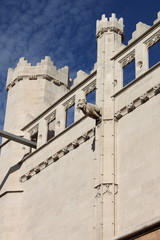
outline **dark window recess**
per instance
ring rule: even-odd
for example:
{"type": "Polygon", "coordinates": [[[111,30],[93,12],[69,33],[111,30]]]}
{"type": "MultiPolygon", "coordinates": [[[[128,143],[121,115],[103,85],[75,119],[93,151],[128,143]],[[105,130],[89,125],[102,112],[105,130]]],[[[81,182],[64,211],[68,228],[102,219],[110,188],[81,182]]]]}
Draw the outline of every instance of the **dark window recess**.
{"type": "Polygon", "coordinates": [[[32,135],[31,136],[31,141],[36,142],[37,142],[38,138],[38,131],[32,135]]]}
{"type": "MultiPolygon", "coordinates": [[[[30,139],[32,139],[30,140],[37,143],[38,139],[38,131],[36,132],[33,134],[32,134],[30,139]]],[[[32,148],[30,148],[30,153],[34,151],[34,149],[32,148]]]]}
{"type": "Polygon", "coordinates": [[[132,60],[131,62],[123,67],[123,86],[124,86],[131,82],[131,81],[135,79],[135,60],[132,60]]]}
{"type": "Polygon", "coordinates": [[[72,105],[70,108],[66,109],[66,127],[70,126],[73,122],[74,124],[74,119],[75,105],[72,105]]]}
{"type": "Polygon", "coordinates": [[[54,119],[47,124],[48,126],[47,139],[47,141],[54,137],[55,135],[55,119],[54,119]]]}
{"type": "Polygon", "coordinates": [[[94,90],[90,92],[87,94],[86,95],[86,102],[94,104],[96,103],[96,89],[94,89],[94,90]]]}
{"type": "Polygon", "coordinates": [[[160,61],[160,41],[156,43],[155,44],[148,48],[149,60],[149,68],[150,68],[154,65],[160,61]]]}

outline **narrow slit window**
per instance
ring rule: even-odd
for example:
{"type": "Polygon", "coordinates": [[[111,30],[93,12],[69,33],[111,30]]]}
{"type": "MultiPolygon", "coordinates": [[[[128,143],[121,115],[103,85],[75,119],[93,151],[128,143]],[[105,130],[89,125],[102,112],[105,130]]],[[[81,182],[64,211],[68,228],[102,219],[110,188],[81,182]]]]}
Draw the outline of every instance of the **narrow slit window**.
{"type": "Polygon", "coordinates": [[[149,62],[149,68],[150,68],[160,61],[160,41],[156,43],[155,44],[148,48],[149,62]]]}
{"type": "Polygon", "coordinates": [[[36,132],[35,133],[31,135],[31,141],[36,142],[37,142],[38,138],[38,131],[36,132]]]}
{"type": "Polygon", "coordinates": [[[74,123],[74,118],[75,108],[75,104],[70,107],[66,109],[66,127],[67,127],[74,123]]]}
{"type": "MultiPolygon", "coordinates": [[[[32,134],[30,138],[31,140],[32,141],[37,143],[38,139],[38,131],[36,131],[36,132],[32,134]]],[[[31,153],[36,149],[31,148],[30,149],[30,153],[31,153]]]]}
{"type": "Polygon", "coordinates": [[[86,95],[86,102],[89,103],[95,104],[96,102],[96,89],[93,90],[87,94],[86,95]]]}
{"type": "Polygon", "coordinates": [[[133,60],[128,64],[123,67],[123,86],[125,86],[133,80],[135,79],[135,59],[133,60]]]}
{"type": "Polygon", "coordinates": [[[55,119],[51,120],[53,121],[48,122],[47,127],[48,127],[47,134],[47,141],[48,141],[55,136],[55,119]]]}

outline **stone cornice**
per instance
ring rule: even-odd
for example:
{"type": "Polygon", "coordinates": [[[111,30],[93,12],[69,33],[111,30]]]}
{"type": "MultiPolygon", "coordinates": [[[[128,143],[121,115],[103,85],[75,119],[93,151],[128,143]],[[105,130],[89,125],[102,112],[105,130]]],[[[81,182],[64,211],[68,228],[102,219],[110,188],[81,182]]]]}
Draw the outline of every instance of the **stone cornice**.
{"type": "Polygon", "coordinates": [[[98,38],[106,32],[113,32],[123,36],[123,31],[118,28],[114,26],[109,26],[111,27],[104,27],[100,29],[100,32],[99,30],[96,36],[98,37],[96,38],[98,38]]]}
{"type": "Polygon", "coordinates": [[[120,119],[136,109],[137,108],[141,106],[141,105],[145,103],[152,98],[160,93],[160,83],[159,83],[137,98],[130,103],[123,107],[115,113],[114,117],[115,119],[115,121],[119,121],[120,119]]]}
{"type": "Polygon", "coordinates": [[[160,40],[160,30],[157,32],[152,36],[144,42],[147,46],[149,48],[150,47],[160,40]]]}
{"type": "Polygon", "coordinates": [[[96,90],[96,80],[93,81],[82,89],[85,93],[86,94],[87,94],[94,90],[95,88],[96,90]]]}
{"type": "Polygon", "coordinates": [[[49,157],[44,161],[43,161],[30,170],[22,176],[19,178],[20,182],[24,182],[39,173],[44,169],[53,163],[54,163],[67,154],[71,151],[74,150],[82,144],[86,142],[88,140],[95,135],[95,128],[93,128],[91,129],[82,135],[80,136],[72,142],[71,142],[62,148],[58,151],[54,153],[53,154],[53,155],[49,157]]]}
{"type": "Polygon", "coordinates": [[[45,119],[47,122],[48,123],[49,123],[56,118],[56,110],[55,110],[49,114],[45,119]]]}
{"type": "Polygon", "coordinates": [[[36,75],[23,75],[19,76],[11,81],[7,86],[6,88],[8,92],[8,90],[9,90],[19,82],[23,80],[24,78],[28,78],[30,80],[38,80],[39,77],[48,81],[49,81],[54,84],[58,86],[62,86],[62,85],[66,87],[67,89],[68,87],[68,86],[62,82],[54,78],[49,75],[45,74],[40,74],[36,75]]]}
{"type": "Polygon", "coordinates": [[[130,63],[135,57],[135,50],[132,51],[124,57],[119,61],[121,63],[122,67],[123,67],[130,63]]]}
{"type": "Polygon", "coordinates": [[[75,103],[75,95],[73,96],[64,103],[63,105],[65,108],[66,109],[67,109],[74,105],[75,103]]]}

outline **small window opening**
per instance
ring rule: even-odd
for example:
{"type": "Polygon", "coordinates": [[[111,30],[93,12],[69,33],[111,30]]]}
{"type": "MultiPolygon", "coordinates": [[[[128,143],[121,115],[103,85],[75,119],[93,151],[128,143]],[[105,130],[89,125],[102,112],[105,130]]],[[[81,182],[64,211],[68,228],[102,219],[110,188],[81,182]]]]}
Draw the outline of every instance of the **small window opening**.
{"type": "Polygon", "coordinates": [[[32,135],[31,136],[31,141],[37,142],[38,138],[38,131],[32,135]]]}
{"type": "MultiPolygon", "coordinates": [[[[32,134],[30,138],[31,140],[32,141],[37,143],[38,139],[38,131],[36,132],[33,134],[32,134]]],[[[36,149],[30,148],[30,153],[34,151],[36,149]]]]}
{"type": "Polygon", "coordinates": [[[48,141],[55,136],[55,119],[54,119],[47,124],[48,128],[47,135],[47,141],[48,141]]]}
{"type": "Polygon", "coordinates": [[[131,82],[131,81],[135,79],[135,59],[133,60],[128,64],[123,67],[123,86],[125,86],[131,82]]]}
{"type": "Polygon", "coordinates": [[[160,61],[160,41],[156,43],[155,44],[148,48],[149,62],[149,68],[150,68],[160,61]]]}
{"type": "Polygon", "coordinates": [[[96,102],[96,89],[93,90],[87,94],[86,95],[86,102],[89,103],[95,104],[96,102]]]}
{"type": "Polygon", "coordinates": [[[75,104],[73,105],[67,109],[66,110],[66,126],[64,127],[67,127],[74,123],[74,116],[75,108],[75,104]]]}

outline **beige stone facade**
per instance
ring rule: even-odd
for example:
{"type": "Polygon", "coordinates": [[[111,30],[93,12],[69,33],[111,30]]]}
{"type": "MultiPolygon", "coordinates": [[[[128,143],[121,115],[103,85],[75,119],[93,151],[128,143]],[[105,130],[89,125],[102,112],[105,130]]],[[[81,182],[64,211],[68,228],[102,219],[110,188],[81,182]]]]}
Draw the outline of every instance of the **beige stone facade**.
{"type": "MultiPolygon", "coordinates": [[[[8,95],[4,130],[37,142],[37,148],[33,149],[10,140],[1,150],[0,181],[0,240],[31,240],[35,239],[42,240],[46,239],[71,240],[122,240],[129,239],[146,240],[150,239],[159,240],[160,216],[159,204],[160,200],[160,190],[159,186],[160,178],[160,145],[159,141],[160,129],[159,119],[160,115],[160,62],[158,61],[151,67],[149,61],[149,48],[160,43],[160,12],[152,27],[142,23],[138,23],[130,41],[126,47],[122,42],[123,36],[123,19],[117,19],[114,13],[109,19],[102,15],[102,19],[97,21],[96,33],[97,39],[97,61],[92,71],[88,74],[80,70],[77,74],[74,85],[70,87],[68,72],[68,66],[58,70],[48,56],[34,67],[22,57],[16,68],[8,71],[7,85],[8,95]],[[103,116],[98,121],[84,114],[78,108],[78,103],[83,100],[87,100],[87,95],[96,91],[96,104],[103,116]],[[135,79],[124,85],[124,70],[131,62],[135,62],[135,79]],[[67,117],[72,108],[72,122],[66,125],[67,117]],[[49,130],[53,135],[49,138],[49,130]]],[[[3,138],[3,144],[7,141],[3,138]]]]}

